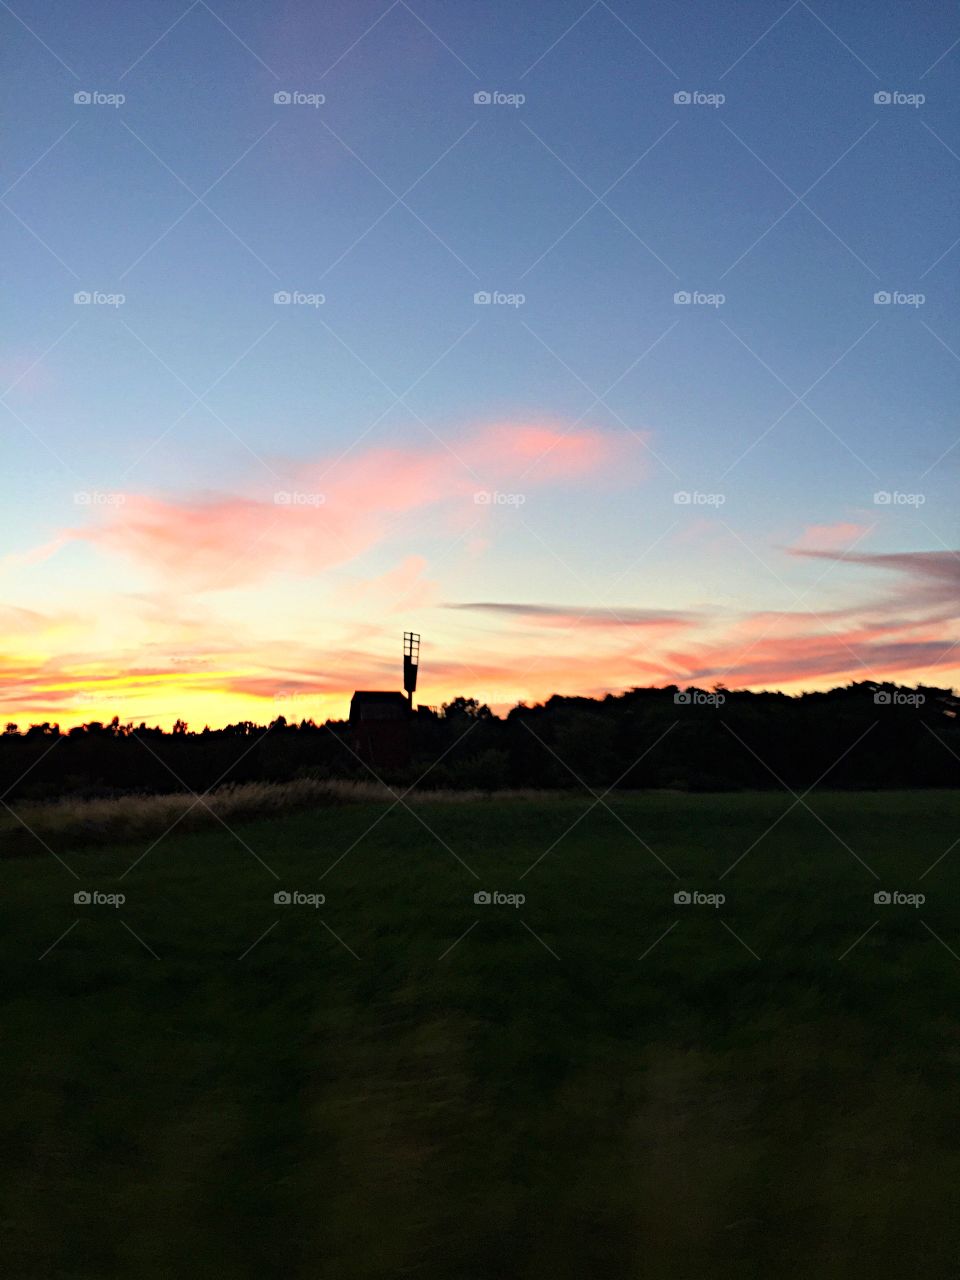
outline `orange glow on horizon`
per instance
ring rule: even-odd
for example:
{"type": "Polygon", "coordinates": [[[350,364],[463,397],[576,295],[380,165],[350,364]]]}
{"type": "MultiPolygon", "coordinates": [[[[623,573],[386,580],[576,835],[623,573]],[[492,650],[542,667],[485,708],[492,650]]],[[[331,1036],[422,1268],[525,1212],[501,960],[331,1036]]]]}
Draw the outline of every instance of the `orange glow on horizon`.
{"type": "Polygon", "coordinates": [[[561,578],[588,602],[553,604],[534,599],[512,601],[483,594],[506,575],[520,593],[550,560],[530,507],[491,502],[492,491],[534,500],[552,485],[593,482],[626,492],[647,473],[641,441],[577,425],[497,423],[474,428],[451,446],[436,439],[396,448],[372,444],[347,456],[297,464],[297,489],[281,494],[125,495],[123,502],[88,512],[88,523],[5,559],[0,572],[23,587],[22,602],[0,606],[0,718],[23,725],[51,721],[65,729],[90,721],[219,727],[235,722],[344,718],[355,688],[400,689],[400,634],[412,624],[425,638],[418,702],[438,706],[459,695],[476,697],[499,713],[557,695],[590,697],[670,684],[800,692],[868,680],[953,685],[960,667],[954,636],[959,557],[949,550],[877,554],[861,546],[873,527],[848,520],[804,528],[792,547],[763,548],[761,557],[722,523],[700,516],[663,546],[629,594],[649,605],[609,607],[590,599],[594,586],[556,555],[561,578]],[[757,568],[776,552],[785,571],[823,581],[834,569],[849,576],[820,609],[731,607],[712,584],[727,571],[746,596],[770,589],[757,568]],[[681,568],[697,558],[699,603],[683,604],[681,568]],[[36,608],[35,600],[57,600],[57,611],[36,608]],[[849,574],[863,575],[854,596],[849,574]]]}

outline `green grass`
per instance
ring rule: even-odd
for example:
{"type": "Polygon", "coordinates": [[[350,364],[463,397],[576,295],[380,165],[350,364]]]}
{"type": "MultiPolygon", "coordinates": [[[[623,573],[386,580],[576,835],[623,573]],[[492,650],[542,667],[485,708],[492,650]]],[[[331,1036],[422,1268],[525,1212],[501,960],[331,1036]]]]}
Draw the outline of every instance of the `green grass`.
{"type": "Polygon", "coordinates": [[[375,803],[299,812],[241,825],[167,837],[124,876],[149,841],[96,851],[53,845],[80,879],[46,855],[2,862],[3,1003],[0,1156],[5,1275],[55,1278],[436,1277],[440,1280],[744,1277],[944,1277],[958,1274],[960,846],[920,879],[960,833],[960,793],[812,795],[824,824],[797,806],[721,881],[723,872],[793,803],[788,795],[630,796],[585,814],[590,798],[423,804],[414,814],[375,803]],[[675,888],[726,893],[723,907],[674,906],[675,888]],[[77,888],[126,893],[122,908],[73,905],[77,888]],[[924,907],[874,906],[875,889],[927,893],[924,907]],[[324,907],[274,906],[276,889],[326,893],[324,907]],[[526,893],[523,907],[474,905],[476,889],[526,893]]]}

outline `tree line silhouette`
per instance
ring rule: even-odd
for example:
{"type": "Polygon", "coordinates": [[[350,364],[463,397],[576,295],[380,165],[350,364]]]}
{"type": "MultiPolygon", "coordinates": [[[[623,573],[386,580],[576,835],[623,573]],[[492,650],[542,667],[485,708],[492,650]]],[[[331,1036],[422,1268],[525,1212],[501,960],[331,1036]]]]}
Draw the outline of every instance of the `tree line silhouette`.
{"type": "Polygon", "coordinates": [[[0,737],[0,796],[9,801],[204,790],[229,783],[284,781],[301,777],[368,780],[376,776],[394,785],[495,791],[510,788],[667,788],[701,791],[823,786],[858,789],[956,787],[960,781],[960,700],[951,689],[861,682],[815,694],[643,687],[599,698],[553,696],[542,705],[518,705],[502,718],[474,698],[456,697],[436,715],[412,716],[410,759],[388,771],[370,766],[356,753],[347,721],[289,723],[282,715],[266,726],[247,721],[197,732],[178,720],[171,731],[119,722],[89,723],[62,734],[57,724],[9,725],[0,737]]]}

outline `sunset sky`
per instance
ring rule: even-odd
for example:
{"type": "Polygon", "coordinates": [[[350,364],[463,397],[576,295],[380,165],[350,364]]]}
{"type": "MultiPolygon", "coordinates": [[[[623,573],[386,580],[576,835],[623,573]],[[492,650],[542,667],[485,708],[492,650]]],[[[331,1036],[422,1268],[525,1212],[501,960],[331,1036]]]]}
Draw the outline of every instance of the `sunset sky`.
{"type": "Polygon", "coordinates": [[[960,454],[960,137],[956,92],[960,29],[947,6],[874,1],[659,5],[561,0],[538,6],[445,0],[234,3],[21,0],[0,10],[5,55],[4,292],[2,446],[6,483],[0,565],[0,714],[5,721],[204,723],[345,715],[354,688],[400,688],[401,632],[422,632],[421,702],[472,694],[501,711],[520,701],[671,683],[797,690],[871,679],[960,684],[960,566],[957,507],[960,454]]]}

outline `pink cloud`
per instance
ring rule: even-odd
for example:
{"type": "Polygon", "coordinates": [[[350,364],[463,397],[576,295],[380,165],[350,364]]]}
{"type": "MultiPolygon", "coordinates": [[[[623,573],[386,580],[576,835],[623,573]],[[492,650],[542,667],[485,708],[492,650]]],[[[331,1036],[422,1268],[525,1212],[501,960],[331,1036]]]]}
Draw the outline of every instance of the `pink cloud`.
{"type": "Polygon", "coordinates": [[[723,644],[674,655],[679,678],[706,682],[721,681],[734,687],[775,688],[797,684],[805,685],[828,678],[833,682],[895,677],[906,672],[943,667],[954,671],[958,665],[957,654],[946,637],[933,640],[905,640],[889,643],[883,642],[881,634],[870,638],[863,634],[822,634],[766,637],[756,644],[745,643],[741,646],[723,644]]]}
{"type": "Polygon", "coordinates": [[[654,628],[683,627],[691,625],[693,620],[690,615],[670,610],[642,609],[626,606],[558,606],[530,603],[477,602],[446,605],[449,609],[474,611],[515,618],[545,626],[607,628],[614,630],[625,628],[654,628]]]}
{"type": "Polygon", "coordinates": [[[803,533],[794,545],[794,550],[838,551],[842,550],[858,542],[866,536],[871,526],[849,522],[841,522],[833,524],[811,525],[806,527],[803,533]]]}
{"type": "Polygon", "coordinates": [[[27,567],[31,567],[52,557],[69,540],[64,534],[58,536],[44,544],[24,552],[12,552],[0,557],[0,575],[27,567]]]}
{"type": "Polygon", "coordinates": [[[98,522],[73,531],[73,536],[141,563],[181,589],[218,589],[241,585],[278,571],[306,576],[349,561],[367,549],[388,540],[397,521],[408,513],[459,507],[461,518],[476,522],[490,513],[473,499],[482,488],[519,484],[530,463],[550,451],[542,469],[521,482],[528,486],[583,478],[620,458],[624,445],[592,429],[564,432],[559,427],[500,424],[477,431],[462,441],[407,448],[373,448],[301,467],[290,489],[267,500],[219,494],[173,499],[128,494],[121,505],[108,509],[98,522]]]}
{"type": "Polygon", "coordinates": [[[960,612],[960,552],[952,550],[891,553],[839,553],[823,550],[794,548],[792,554],[806,557],[840,561],[847,565],[853,565],[899,573],[904,584],[882,602],[882,607],[910,611],[917,617],[955,618],[960,612]]]}
{"type": "Polygon", "coordinates": [[[375,609],[378,616],[400,610],[423,609],[432,606],[436,601],[438,587],[436,582],[426,578],[427,561],[421,556],[412,555],[406,557],[398,564],[384,573],[372,578],[349,582],[339,589],[338,598],[346,604],[362,606],[375,609]]]}

